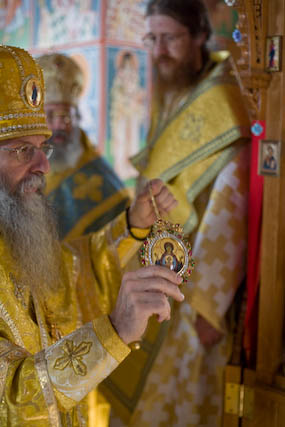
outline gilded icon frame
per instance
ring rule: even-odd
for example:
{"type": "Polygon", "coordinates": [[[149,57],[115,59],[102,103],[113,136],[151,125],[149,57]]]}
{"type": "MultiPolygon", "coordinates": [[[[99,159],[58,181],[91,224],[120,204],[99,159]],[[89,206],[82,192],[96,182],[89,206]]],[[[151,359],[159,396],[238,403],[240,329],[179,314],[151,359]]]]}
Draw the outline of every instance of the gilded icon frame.
{"type": "Polygon", "coordinates": [[[141,262],[143,266],[157,265],[166,267],[175,272],[186,281],[189,279],[195,264],[192,255],[191,245],[188,239],[184,236],[183,229],[179,224],[174,225],[168,222],[164,222],[163,220],[158,220],[154,225],[150,234],[141,248],[140,252],[141,262]]]}
{"type": "Polygon", "coordinates": [[[259,143],[259,149],[258,172],[259,175],[268,176],[280,176],[280,168],[281,146],[281,141],[271,140],[261,140],[259,143]]]}

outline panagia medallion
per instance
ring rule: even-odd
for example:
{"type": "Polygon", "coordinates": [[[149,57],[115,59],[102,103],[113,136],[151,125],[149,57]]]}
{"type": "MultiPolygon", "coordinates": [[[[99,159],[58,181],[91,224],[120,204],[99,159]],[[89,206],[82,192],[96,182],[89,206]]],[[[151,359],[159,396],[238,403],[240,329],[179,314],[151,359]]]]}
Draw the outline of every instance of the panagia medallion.
{"type": "Polygon", "coordinates": [[[156,265],[164,266],[174,271],[186,281],[189,279],[195,264],[192,255],[191,245],[188,239],[185,237],[182,226],[178,224],[172,224],[171,222],[165,221],[161,218],[156,205],[155,200],[150,189],[151,198],[157,219],[153,226],[150,234],[144,242],[140,252],[141,262],[143,266],[156,265]]]}

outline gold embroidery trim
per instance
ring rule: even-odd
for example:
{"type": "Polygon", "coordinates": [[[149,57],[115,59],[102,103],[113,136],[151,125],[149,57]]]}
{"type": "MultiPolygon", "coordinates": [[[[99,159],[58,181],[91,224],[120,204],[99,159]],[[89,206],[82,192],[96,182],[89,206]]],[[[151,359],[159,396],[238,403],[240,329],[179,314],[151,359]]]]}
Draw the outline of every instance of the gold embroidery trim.
{"type": "MultiPolygon", "coordinates": [[[[75,289],[78,278],[80,274],[81,266],[78,251],[66,242],[64,242],[63,245],[68,250],[69,254],[72,258],[72,269],[69,270],[72,271],[71,278],[72,276],[72,284],[75,289]]],[[[77,318],[76,325],[76,329],[79,329],[83,324],[83,318],[82,313],[80,309],[80,305],[78,300],[76,297],[77,318]]]]}
{"type": "Polygon", "coordinates": [[[97,337],[101,344],[110,355],[119,363],[120,363],[127,357],[131,350],[121,339],[117,334],[114,329],[107,315],[93,320],[93,327],[95,331],[97,337]]]}
{"type": "Polygon", "coordinates": [[[60,370],[64,370],[68,367],[72,367],[73,370],[76,375],[85,376],[87,375],[87,366],[82,362],[83,356],[89,353],[92,346],[92,342],[88,342],[82,341],[77,347],[72,340],[66,340],[63,345],[62,348],[65,355],[55,360],[54,369],[60,370]]]}
{"type": "Polygon", "coordinates": [[[13,320],[6,309],[3,303],[0,303],[0,316],[3,320],[8,326],[12,333],[15,339],[15,343],[21,347],[24,347],[24,343],[20,334],[13,320]]]}
{"type": "Polygon", "coordinates": [[[36,314],[37,322],[39,327],[41,340],[42,348],[46,349],[47,348],[49,347],[50,343],[50,339],[47,331],[47,327],[41,305],[37,299],[34,295],[32,295],[33,299],[35,312],[36,314]]]}
{"type": "Polygon", "coordinates": [[[47,407],[50,423],[51,426],[56,427],[62,427],[62,426],[58,409],[57,404],[53,390],[48,373],[47,369],[47,365],[45,357],[45,351],[41,351],[34,356],[35,362],[35,368],[36,368],[40,384],[47,407]]]}
{"type": "Polygon", "coordinates": [[[4,359],[0,361],[0,400],[1,402],[4,394],[6,382],[7,372],[8,372],[9,364],[7,360],[4,359]]]}

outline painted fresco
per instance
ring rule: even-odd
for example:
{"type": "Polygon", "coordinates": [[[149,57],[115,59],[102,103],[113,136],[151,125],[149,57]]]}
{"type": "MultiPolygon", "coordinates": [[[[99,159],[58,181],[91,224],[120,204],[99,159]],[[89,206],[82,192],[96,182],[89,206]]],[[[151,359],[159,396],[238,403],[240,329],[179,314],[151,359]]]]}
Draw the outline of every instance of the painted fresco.
{"type": "Polygon", "coordinates": [[[107,64],[107,137],[105,149],[105,154],[119,176],[128,183],[132,183],[132,178],[136,176],[136,172],[127,159],[138,152],[145,143],[145,139],[147,127],[147,55],[144,51],[137,49],[112,47],[108,47],[106,60],[107,64]]]}
{"type": "MultiPolygon", "coordinates": [[[[60,50],[76,59],[84,71],[86,83],[80,106],[82,125],[93,143],[97,145],[122,179],[129,185],[133,184],[136,173],[129,163],[128,158],[139,151],[144,146],[148,123],[148,110],[150,71],[146,52],[141,49],[141,40],[145,30],[144,16],[147,0],[0,0],[0,42],[32,49],[38,54],[60,50]],[[101,21],[106,16],[106,22],[101,21]]],[[[236,13],[221,0],[206,0],[215,32],[211,45],[215,49],[228,48],[233,52],[235,47],[231,37],[236,21],[236,13]]]]}
{"type": "Polygon", "coordinates": [[[31,43],[31,5],[30,0],[0,0],[0,42],[3,44],[12,45],[24,48],[29,48],[31,43]]]}
{"type": "Polygon", "coordinates": [[[79,63],[85,75],[85,83],[84,92],[80,103],[81,125],[88,135],[92,143],[96,145],[114,167],[119,176],[129,185],[133,185],[136,172],[129,164],[128,157],[138,152],[144,146],[148,122],[148,93],[150,74],[146,52],[141,47],[141,39],[144,33],[144,16],[146,0],[0,0],[0,42],[15,44],[28,49],[37,56],[56,51],[70,55],[79,63]],[[13,15],[9,13],[11,4],[14,4],[13,15]],[[104,16],[107,22],[102,22],[104,16]]]}
{"type": "Polygon", "coordinates": [[[145,0],[107,0],[108,8],[107,7],[106,37],[110,40],[116,40],[140,43],[145,30],[144,16],[145,8],[147,1],[145,0]]]}
{"type": "Polygon", "coordinates": [[[35,2],[35,36],[34,45],[41,48],[88,41],[98,38],[100,33],[100,5],[99,0],[39,0],[35,2]]]}
{"type": "Polygon", "coordinates": [[[102,85],[100,79],[100,51],[98,46],[87,46],[85,47],[65,49],[62,53],[72,57],[78,64],[83,71],[84,75],[84,86],[80,102],[79,109],[81,117],[80,126],[87,132],[90,139],[94,145],[98,145],[99,133],[99,112],[100,92],[100,88],[102,85]]]}

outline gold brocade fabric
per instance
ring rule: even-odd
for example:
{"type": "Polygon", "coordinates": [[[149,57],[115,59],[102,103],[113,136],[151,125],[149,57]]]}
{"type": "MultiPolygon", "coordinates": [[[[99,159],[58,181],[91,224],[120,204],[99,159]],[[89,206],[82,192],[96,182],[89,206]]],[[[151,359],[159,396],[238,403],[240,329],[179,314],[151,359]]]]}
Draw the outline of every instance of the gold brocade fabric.
{"type": "MultiPolygon", "coordinates": [[[[202,79],[196,87],[191,90],[182,105],[178,105],[166,122],[161,125],[161,113],[156,102],[154,104],[151,129],[147,146],[144,150],[131,159],[133,163],[146,179],[160,178],[167,183],[179,202],[177,207],[171,212],[170,219],[184,225],[184,230],[188,233],[192,232],[198,225],[198,218],[193,204],[198,195],[211,183],[218,173],[237,153],[238,147],[233,143],[239,140],[241,144],[249,135],[249,121],[240,92],[239,87],[231,69],[229,59],[216,63],[206,77],[202,79]]],[[[215,59],[219,58],[216,53],[215,59]]]]}
{"type": "Polygon", "coordinates": [[[47,125],[44,109],[44,82],[41,68],[28,52],[20,48],[10,46],[0,45],[0,83],[1,87],[0,96],[0,141],[5,141],[8,139],[17,138],[30,135],[43,135],[48,139],[52,133],[47,125]]]}
{"type": "Polygon", "coordinates": [[[232,335],[227,325],[226,314],[231,305],[236,291],[245,273],[247,226],[247,198],[249,158],[248,148],[245,148],[221,171],[214,184],[208,187],[196,200],[195,205],[199,219],[199,229],[190,238],[193,243],[193,254],[196,264],[190,283],[181,288],[186,298],[182,304],[175,304],[172,311],[172,320],[161,329],[154,318],[143,340],[141,350],[132,353],[100,386],[111,403],[113,409],[110,423],[111,427],[131,426],[136,427],[221,427],[224,367],[229,359],[232,345],[232,335]],[[216,328],[224,333],[222,341],[210,349],[205,349],[200,341],[195,328],[196,314],[201,314],[216,328]]]}
{"type": "Polygon", "coordinates": [[[89,239],[88,244],[81,246],[76,240],[64,246],[62,251],[63,265],[56,292],[48,294],[43,308],[27,287],[23,288],[13,271],[13,263],[5,245],[0,240],[0,394],[0,426],[7,426],[107,426],[108,407],[102,397],[98,396],[92,400],[92,405],[87,406],[87,400],[83,397],[109,374],[130,352],[129,348],[123,343],[113,329],[107,316],[102,315],[92,322],[82,325],[82,314],[79,309],[77,294],[78,283],[85,284],[88,279],[95,288],[94,295],[97,299],[93,303],[94,311],[102,312],[113,304],[113,289],[118,289],[121,282],[121,258],[127,259],[126,252],[136,243],[127,235],[125,218],[122,214],[107,230],[84,238],[89,239]],[[89,273],[87,266],[80,262],[89,258],[89,273]],[[100,307],[101,301],[105,301],[105,306],[100,307]],[[91,418],[88,422],[88,411],[91,418]]]}
{"type": "Polygon", "coordinates": [[[159,327],[154,318],[150,323],[139,351],[133,353],[100,386],[112,405],[111,427],[127,426],[142,427],[220,427],[222,412],[223,370],[229,358],[232,338],[226,320],[226,315],[232,304],[235,293],[245,274],[247,227],[247,205],[249,154],[246,138],[249,123],[237,84],[234,80],[227,60],[218,63],[200,83],[176,109],[165,125],[161,126],[158,111],[154,112],[148,148],[133,160],[144,178],[160,177],[167,182],[180,204],[171,217],[172,221],[184,224],[193,248],[193,255],[196,265],[190,282],[182,288],[186,300],[181,304],[173,304],[171,321],[159,327]],[[212,326],[223,334],[223,340],[209,350],[204,348],[200,341],[195,328],[197,314],[203,316],[212,326]]]}

